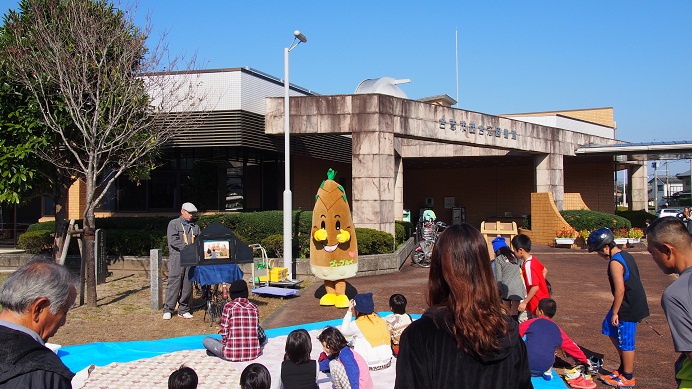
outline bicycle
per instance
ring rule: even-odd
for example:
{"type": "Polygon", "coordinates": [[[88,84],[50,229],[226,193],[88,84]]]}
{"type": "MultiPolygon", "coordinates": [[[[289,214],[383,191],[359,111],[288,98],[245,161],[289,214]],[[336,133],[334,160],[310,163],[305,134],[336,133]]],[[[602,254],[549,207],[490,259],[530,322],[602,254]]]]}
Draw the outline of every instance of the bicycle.
{"type": "Polygon", "coordinates": [[[446,228],[446,224],[440,221],[424,221],[419,223],[416,229],[416,234],[418,242],[415,247],[411,256],[412,264],[425,268],[430,267],[432,253],[435,242],[440,232],[441,232],[446,228]]]}

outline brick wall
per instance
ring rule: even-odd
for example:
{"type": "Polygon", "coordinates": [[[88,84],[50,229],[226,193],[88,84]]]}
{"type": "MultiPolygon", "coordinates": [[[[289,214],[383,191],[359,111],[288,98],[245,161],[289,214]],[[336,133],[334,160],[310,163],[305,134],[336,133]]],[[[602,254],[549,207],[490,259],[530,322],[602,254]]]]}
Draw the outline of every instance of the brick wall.
{"type": "Polygon", "coordinates": [[[580,120],[598,124],[609,127],[615,127],[613,107],[607,107],[605,108],[586,109],[578,110],[556,111],[526,113],[507,115],[508,117],[515,116],[537,116],[560,115],[580,120]]]}
{"type": "Polygon", "coordinates": [[[587,210],[589,209],[583,201],[579,193],[564,193],[564,201],[563,210],[587,210]]]}
{"type": "Polygon", "coordinates": [[[555,232],[569,225],[560,214],[555,205],[553,198],[552,193],[548,192],[535,193],[535,192],[531,194],[531,232],[530,236],[533,243],[549,245],[554,244],[555,232]]]}
{"type": "MultiPolygon", "coordinates": [[[[611,161],[596,162],[590,163],[576,163],[573,158],[569,159],[565,158],[564,165],[564,174],[565,180],[564,189],[565,193],[579,193],[585,205],[591,210],[610,213],[613,213],[615,209],[614,200],[614,183],[613,166],[611,161]]],[[[575,209],[569,208],[565,207],[565,209],[575,209]]]]}
{"type": "Polygon", "coordinates": [[[404,208],[411,210],[412,221],[417,220],[419,209],[425,207],[425,197],[432,196],[434,200],[433,209],[439,219],[447,223],[452,221],[452,209],[444,208],[444,197],[455,197],[455,206],[466,208],[466,222],[480,229],[480,222],[493,220],[514,221],[521,225],[521,215],[531,213],[530,194],[533,190],[534,169],[532,165],[498,167],[500,166],[458,168],[404,169],[404,208]],[[505,213],[512,215],[505,219],[505,213]]]}
{"type": "Polygon", "coordinates": [[[84,200],[86,196],[86,192],[85,183],[81,179],[77,179],[70,188],[68,193],[67,216],[68,219],[82,219],[85,208],[84,200]]]}

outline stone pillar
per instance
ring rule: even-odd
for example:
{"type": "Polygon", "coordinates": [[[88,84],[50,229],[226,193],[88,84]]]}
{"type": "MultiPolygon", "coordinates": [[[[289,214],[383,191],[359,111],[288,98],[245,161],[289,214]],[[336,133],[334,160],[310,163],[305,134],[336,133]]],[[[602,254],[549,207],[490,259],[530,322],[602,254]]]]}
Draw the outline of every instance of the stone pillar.
{"type": "Polygon", "coordinates": [[[162,309],[163,303],[163,286],[161,273],[162,261],[162,250],[158,249],[150,249],[150,281],[151,303],[151,309],[158,310],[162,309]]]}
{"type": "Polygon", "coordinates": [[[552,153],[550,154],[536,156],[534,161],[535,167],[535,192],[539,193],[544,192],[552,193],[556,208],[563,211],[564,205],[564,186],[563,163],[563,155],[552,153]]]}
{"type": "Polygon", "coordinates": [[[394,234],[395,206],[395,171],[394,138],[393,133],[379,132],[375,131],[359,132],[353,131],[352,136],[352,211],[354,224],[360,228],[370,228],[394,234]]]}
{"type": "Polygon", "coordinates": [[[627,170],[629,186],[628,188],[629,210],[648,210],[648,181],[647,163],[642,163],[642,164],[630,166],[627,170]]]}
{"type": "Polygon", "coordinates": [[[403,159],[400,155],[395,155],[394,160],[394,173],[395,177],[394,190],[394,212],[395,220],[403,220],[403,159]]]}

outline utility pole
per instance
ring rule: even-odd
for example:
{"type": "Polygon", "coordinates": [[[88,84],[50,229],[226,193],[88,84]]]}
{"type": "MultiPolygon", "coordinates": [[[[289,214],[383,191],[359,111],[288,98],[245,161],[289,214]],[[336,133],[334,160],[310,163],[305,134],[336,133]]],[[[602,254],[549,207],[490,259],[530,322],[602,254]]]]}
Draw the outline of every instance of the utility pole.
{"type": "Polygon", "coordinates": [[[654,174],[653,184],[654,194],[654,210],[655,212],[658,208],[658,187],[657,182],[658,184],[657,169],[657,162],[655,161],[653,162],[654,174]]]}

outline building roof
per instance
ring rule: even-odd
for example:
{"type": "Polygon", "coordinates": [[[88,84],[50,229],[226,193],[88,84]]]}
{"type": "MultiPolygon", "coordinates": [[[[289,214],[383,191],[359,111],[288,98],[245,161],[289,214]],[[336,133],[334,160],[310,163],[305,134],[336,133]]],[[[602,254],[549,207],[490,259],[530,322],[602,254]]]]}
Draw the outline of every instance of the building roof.
{"type": "Polygon", "coordinates": [[[417,100],[419,101],[434,104],[450,107],[458,103],[457,101],[445,93],[441,95],[432,96],[419,99],[417,100]]]}
{"type": "Polygon", "coordinates": [[[408,97],[404,91],[396,85],[398,84],[411,82],[409,79],[403,79],[399,80],[389,77],[379,77],[381,78],[363,80],[357,87],[354,94],[367,94],[376,93],[388,95],[401,98],[408,99],[408,97]]]}
{"type": "Polygon", "coordinates": [[[649,160],[669,160],[688,159],[692,158],[692,141],[674,141],[670,142],[654,142],[632,143],[621,143],[610,145],[584,145],[578,148],[575,153],[578,155],[601,155],[626,156],[628,160],[640,161],[649,160]]]}

